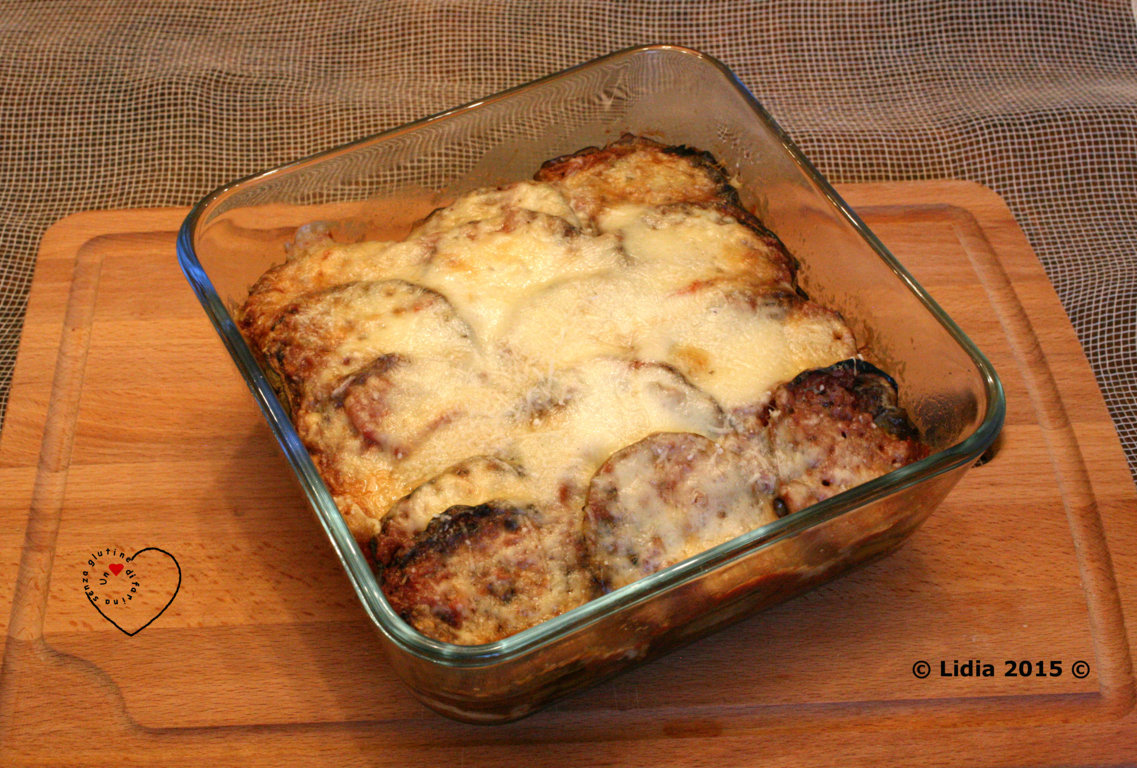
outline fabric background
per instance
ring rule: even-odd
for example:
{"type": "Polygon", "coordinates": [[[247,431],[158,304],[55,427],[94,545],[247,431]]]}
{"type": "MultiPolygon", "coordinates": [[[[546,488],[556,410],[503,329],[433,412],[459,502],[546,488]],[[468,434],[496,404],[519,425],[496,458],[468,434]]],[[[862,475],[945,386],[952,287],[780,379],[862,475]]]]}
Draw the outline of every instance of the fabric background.
{"type": "Polygon", "coordinates": [[[0,5],[0,419],[4,409],[39,238],[52,223],[77,210],[190,204],[223,182],[462,103],[625,47],[658,41],[690,46],[717,57],[734,71],[830,179],[837,182],[951,177],[978,181],[1002,194],[1044,265],[1084,345],[1137,479],[1137,68],[1137,8],[1127,0],[855,0],[694,1],[427,0],[302,2],[101,1],[71,2],[31,0],[0,5]]]}

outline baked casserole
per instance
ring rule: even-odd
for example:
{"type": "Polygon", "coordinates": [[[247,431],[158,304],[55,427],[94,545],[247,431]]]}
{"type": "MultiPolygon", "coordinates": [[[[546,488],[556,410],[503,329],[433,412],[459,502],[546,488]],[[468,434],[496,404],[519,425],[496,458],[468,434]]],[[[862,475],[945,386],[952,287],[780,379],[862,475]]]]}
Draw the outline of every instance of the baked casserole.
{"type": "Polygon", "coordinates": [[[367,552],[393,610],[425,636],[464,646],[496,641],[929,454],[897,399],[896,383],[869,362],[841,315],[810,300],[797,281],[797,263],[775,235],[743,207],[725,171],[708,153],[628,135],[613,143],[548,161],[531,180],[468,192],[422,220],[400,241],[339,244],[317,225],[298,233],[287,260],[258,279],[238,315],[239,326],[291,413],[293,423],[353,535],[367,552]]]}

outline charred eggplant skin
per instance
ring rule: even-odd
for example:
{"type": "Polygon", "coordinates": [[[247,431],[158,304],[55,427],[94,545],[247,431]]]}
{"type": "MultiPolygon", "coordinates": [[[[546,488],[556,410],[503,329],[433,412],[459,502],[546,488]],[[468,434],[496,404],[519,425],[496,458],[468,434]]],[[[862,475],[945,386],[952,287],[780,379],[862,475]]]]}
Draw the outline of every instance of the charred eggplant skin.
{"type": "Polygon", "coordinates": [[[851,390],[855,393],[858,404],[871,414],[874,423],[896,439],[920,441],[921,437],[918,428],[911,420],[906,410],[897,404],[899,389],[897,382],[892,376],[872,363],[856,358],[850,358],[824,368],[803,372],[790,382],[789,387],[819,386],[815,382],[827,379],[845,381],[851,375],[851,390]]]}
{"type": "Polygon", "coordinates": [[[781,517],[928,456],[929,449],[905,410],[898,403],[897,381],[877,367],[860,359],[847,359],[826,367],[803,372],[773,392],[765,417],[766,431],[778,465],[779,494],[774,506],[781,517]]]}
{"type": "Polygon", "coordinates": [[[393,609],[411,625],[428,636],[451,642],[477,638],[484,642],[502,638],[562,612],[596,595],[582,566],[580,548],[556,537],[557,523],[535,505],[494,499],[477,505],[455,505],[436,516],[416,538],[413,546],[381,569],[382,588],[393,609]]]}

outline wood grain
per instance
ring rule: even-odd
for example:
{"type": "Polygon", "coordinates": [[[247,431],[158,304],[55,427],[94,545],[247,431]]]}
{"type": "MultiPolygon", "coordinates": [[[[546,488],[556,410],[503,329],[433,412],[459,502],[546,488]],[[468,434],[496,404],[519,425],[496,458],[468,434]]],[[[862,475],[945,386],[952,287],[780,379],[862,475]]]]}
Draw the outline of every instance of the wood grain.
{"type": "Polygon", "coordinates": [[[0,580],[5,638],[0,695],[0,755],[6,765],[94,764],[112,753],[119,764],[278,764],[284,760],[336,764],[713,765],[734,764],[874,766],[897,761],[930,765],[1010,765],[1127,764],[1137,752],[1132,632],[1124,620],[1137,614],[1137,501],[1116,435],[1084,357],[1045,275],[1001,200],[984,188],[955,181],[850,186],[841,190],[885,243],[991,358],[1006,385],[1009,414],[997,459],[971,472],[900,553],[516,724],[483,729],[444,720],[418,704],[395,677],[267,427],[175,264],[173,240],[184,210],[86,212],[58,223],[43,240],[0,447],[0,566],[16,578],[0,580]],[[80,586],[85,561],[97,549],[137,550],[151,545],[174,553],[184,574],[178,596],[158,621],[127,638],[91,608],[80,586]],[[1004,678],[1005,659],[1061,660],[1061,677],[1004,678]],[[939,661],[993,663],[996,678],[938,677],[939,661]],[[920,658],[932,662],[937,672],[923,681],[911,673],[920,658]],[[1090,663],[1086,679],[1069,674],[1076,659],[1090,663]]]}

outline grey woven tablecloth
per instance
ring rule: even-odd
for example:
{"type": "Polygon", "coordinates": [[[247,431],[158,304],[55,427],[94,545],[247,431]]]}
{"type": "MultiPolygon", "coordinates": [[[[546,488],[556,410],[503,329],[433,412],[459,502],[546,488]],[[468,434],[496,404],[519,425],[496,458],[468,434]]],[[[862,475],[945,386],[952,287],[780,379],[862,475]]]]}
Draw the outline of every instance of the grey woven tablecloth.
{"type": "Polygon", "coordinates": [[[1085,348],[1137,478],[1137,7],[1128,0],[1061,0],[691,1],[571,2],[567,0],[485,0],[350,2],[50,2],[0,3],[0,414],[2,418],[38,242],[51,223],[79,209],[189,205],[219,183],[444,109],[627,46],[665,41],[700,49],[729,65],[828,177],[836,182],[949,177],[975,180],[995,189],[1007,201],[1058,291],[1085,348]]]}

